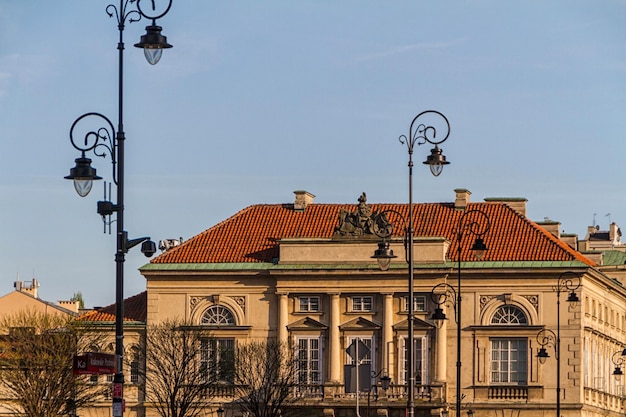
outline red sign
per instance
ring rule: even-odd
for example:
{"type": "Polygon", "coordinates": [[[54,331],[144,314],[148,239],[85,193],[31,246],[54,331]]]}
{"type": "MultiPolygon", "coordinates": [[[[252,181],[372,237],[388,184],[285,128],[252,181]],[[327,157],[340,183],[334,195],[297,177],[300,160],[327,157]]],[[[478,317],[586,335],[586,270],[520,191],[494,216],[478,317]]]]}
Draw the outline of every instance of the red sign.
{"type": "Polygon", "coordinates": [[[119,383],[114,383],[112,386],[112,398],[115,399],[122,399],[123,397],[123,384],[119,383]]]}
{"type": "Polygon", "coordinates": [[[74,365],[73,370],[74,374],[114,374],[116,371],[116,355],[100,353],[90,352],[82,356],[74,356],[74,365]]]}

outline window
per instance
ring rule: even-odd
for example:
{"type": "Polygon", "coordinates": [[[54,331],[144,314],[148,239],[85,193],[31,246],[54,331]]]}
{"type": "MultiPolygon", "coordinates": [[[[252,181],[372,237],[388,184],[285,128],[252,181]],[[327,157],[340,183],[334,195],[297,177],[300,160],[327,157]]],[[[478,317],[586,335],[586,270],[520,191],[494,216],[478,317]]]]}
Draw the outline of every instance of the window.
{"type": "MultiPolygon", "coordinates": [[[[421,312],[426,311],[426,297],[421,295],[414,295],[413,311],[417,312],[421,312]]],[[[408,296],[406,296],[402,298],[402,308],[404,312],[408,312],[408,296]]]]}
{"type": "Polygon", "coordinates": [[[235,340],[232,338],[217,338],[215,339],[204,339],[201,341],[200,354],[202,371],[207,382],[217,382],[234,383],[234,356],[235,340]]]}
{"type": "Polygon", "coordinates": [[[504,305],[497,309],[492,318],[491,324],[500,325],[527,325],[528,321],[524,312],[519,308],[515,306],[509,305],[504,305]]]}
{"type": "Polygon", "coordinates": [[[99,375],[97,374],[91,374],[89,377],[89,383],[92,384],[98,384],[99,379],[99,375]]]}
{"type": "MultiPolygon", "coordinates": [[[[428,341],[427,337],[416,337],[414,340],[414,367],[415,385],[425,385],[429,384],[428,369],[429,369],[428,352],[428,341]]],[[[404,348],[402,352],[402,374],[403,383],[408,382],[408,357],[409,339],[404,337],[404,348]]]]}
{"type": "Polygon", "coordinates": [[[316,296],[300,296],[299,299],[299,312],[320,312],[320,298],[316,296]]]}
{"type": "Polygon", "coordinates": [[[373,310],[373,296],[353,296],[352,299],[352,312],[369,312],[373,310]]]}
{"type": "Polygon", "coordinates": [[[526,338],[512,339],[497,338],[491,340],[491,382],[499,384],[526,385],[527,381],[528,342],[526,338]]]}
{"type": "Polygon", "coordinates": [[[130,364],[130,382],[134,384],[140,383],[139,382],[139,362],[135,357],[130,364]]]}
{"type": "Polygon", "coordinates": [[[314,385],[321,384],[321,354],[320,337],[303,337],[296,340],[298,350],[297,373],[298,383],[304,385],[314,385]]]}
{"type": "Polygon", "coordinates": [[[201,323],[205,325],[236,325],[235,315],[228,309],[226,307],[219,305],[215,305],[208,308],[205,312],[202,317],[201,323]]]}

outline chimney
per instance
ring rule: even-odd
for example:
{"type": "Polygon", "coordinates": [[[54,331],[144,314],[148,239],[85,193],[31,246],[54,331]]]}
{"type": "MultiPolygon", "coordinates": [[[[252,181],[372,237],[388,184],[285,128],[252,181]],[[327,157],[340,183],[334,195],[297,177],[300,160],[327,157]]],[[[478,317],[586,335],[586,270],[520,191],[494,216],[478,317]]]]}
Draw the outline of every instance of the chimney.
{"type": "Polygon", "coordinates": [[[554,221],[547,218],[542,222],[537,222],[537,224],[541,226],[549,232],[559,239],[561,238],[560,231],[561,223],[557,221],[554,221]]]}
{"type": "Polygon", "coordinates": [[[58,305],[61,307],[71,311],[75,313],[79,313],[79,308],[80,302],[78,301],[58,301],[58,305]]]}
{"type": "Polygon", "coordinates": [[[611,241],[612,245],[617,245],[621,244],[621,231],[615,222],[614,222],[610,224],[609,229],[609,240],[611,241]]]}
{"type": "Polygon", "coordinates": [[[313,204],[315,196],[307,191],[302,190],[294,191],[295,196],[294,207],[294,211],[304,211],[308,205],[313,204]]]}
{"type": "Polygon", "coordinates": [[[498,198],[485,198],[483,201],[493,203],[503,203],[508,206],[523,217],[526,217],[526,204],[528,200],[525,198],[502,198],[496,197],[498,198]]]}
{"type": "Polygon", "coordinates": [[[471,193],[469,190],[465,189],[460,189],[460,188],[454,190],[456,194],[455,205],[455,209],[460,210],[465,210],[469,202],[471,193]]]}
{"type": "Polygon", "coordinates": [[[37,280],[33,278],[33,279],[28,286],[28,281],[25,282],[21,281],[15,281],[14,286],[16,290],[30,295],[34,297],[34,298],[38,298],[38,289],[40,285],[37,280]]]}

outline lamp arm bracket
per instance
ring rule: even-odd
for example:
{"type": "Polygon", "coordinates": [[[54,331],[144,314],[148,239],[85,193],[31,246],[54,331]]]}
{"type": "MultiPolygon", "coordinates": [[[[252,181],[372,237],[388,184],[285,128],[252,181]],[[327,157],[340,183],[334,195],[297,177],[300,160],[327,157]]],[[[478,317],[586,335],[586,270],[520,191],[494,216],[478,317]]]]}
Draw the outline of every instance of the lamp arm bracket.
{"type": "Polygon", "coordinates": [[[150,237],[144,237],[132,239],[127,239],[127,232],[123,232],[126,234],[124,244],[124,252],[127,252],[132,248],[144,242],[145,241],[150,240],[150,237]]]}

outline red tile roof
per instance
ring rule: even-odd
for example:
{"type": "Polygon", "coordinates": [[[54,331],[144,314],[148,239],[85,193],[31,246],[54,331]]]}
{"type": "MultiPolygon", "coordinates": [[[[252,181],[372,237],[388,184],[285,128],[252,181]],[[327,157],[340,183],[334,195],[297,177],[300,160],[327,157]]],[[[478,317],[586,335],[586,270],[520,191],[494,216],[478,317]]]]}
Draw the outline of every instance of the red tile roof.
{"type": "MultiPolygon", "coordinates": [[[[338,215],[342,209],[352,212],[356,211],[356,204],[311,204],[303,211],[295,211],[292,204],[275,204],[271,205],[254,205],[242,210],[231,217],[188,240],[181,245],[162,254],[152,260],[151,264],[182,263],[249,263],[270,262],[279,257],[278,240],[285,238],[332,238],[334,230],[338,223],[338,215]]],[[[593,267],[595,263],[570,247],[540,226],[526,218],[502,202],[469,203],[466,210],[480,210],[489,216],[490,229],[483,237],[488,249],[482,261],[579,261],[593,267]]],[[[414,235],[418,237],[444,237],[450,241],[448,256],[451,260],[457,260],[457,229],[464,211],[456,209],[453,203],[414,203],[414,235]]],[[[408,219],[408,204],[370,204],[372,212],[381,212],[385,210],[395,210],[408,219]]],[[[463,236],[461,261],[473,261],[474,257],[470,250],[471,244],[466,241],[475,237],[463,236]]],[[[398,226],[393,235],[402,236],[404,227],[398,226]]],[[[393,224],[402,225],[392,214],[388,217],[393,224]]],[[[471,219],[467,216],[465,223],[471,219]]]]}
{"type": "MultiPolygon", "coordinates": [[[[123,304],[124,308],[124,321],[145,322],[147,313],[147,291],[125,299],[123,304]]],[[[93,322],[115,322],[116,314],[116,303],[108,306],[86,313],[78,318],[77,320],[93,322]]]]}

